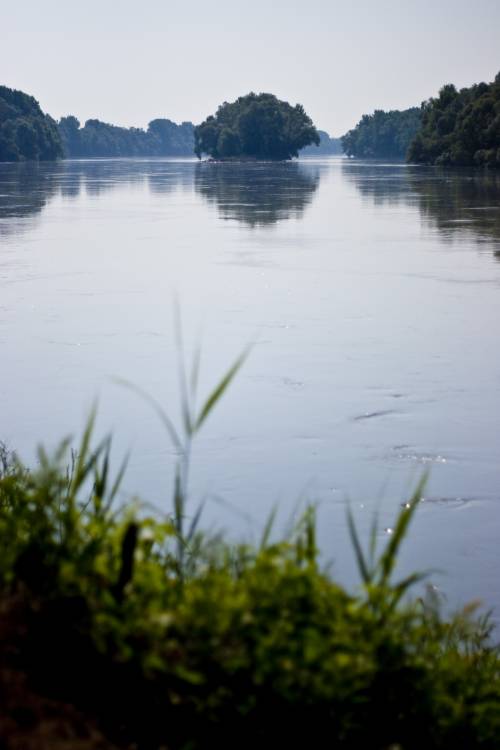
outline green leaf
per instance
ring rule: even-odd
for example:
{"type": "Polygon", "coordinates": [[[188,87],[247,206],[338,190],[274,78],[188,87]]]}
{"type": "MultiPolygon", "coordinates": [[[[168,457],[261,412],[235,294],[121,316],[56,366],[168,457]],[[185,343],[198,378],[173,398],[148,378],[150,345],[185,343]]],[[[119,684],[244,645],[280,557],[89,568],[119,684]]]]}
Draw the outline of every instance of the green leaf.
{"type": "Polygon", "coordinates": [[[395,565],[399,548],[407,532],[409,524],[421,499],[426,484],[428,479],[428,473],[426,472],[420,481],[409,503],[400,512],[393,532],[384,552],[381,557],[378,564],[380,576],[380,584],[386,584],[389,580],[395,565]]]}
{"type": "Polygon", "coordinates": [[[237,359],[217,385],[213,390],[205,402],[196,421],[194,430],[198,431],[216,404],[222,396],[238,372],[248,356],[250,350],[249,346],[237,359]]]}
{"type": "Polygon", "coordinates": [[[277,512],[277,507],[278,506],[274,505],[269,515],[264,528],[261,538],[259,548],[260,546],[260,550],[264,550],[268,545],[269,540],[275,520],[277,512]]]}
{"type": "Polygon", "coordinates": [[[354,549],[359,572],[365,585],[367,585],[371,583],[373,576],[366,562],[360,541],[351,509],[348,506],[347,513],[348,528],[350,536],[354,549]]]}

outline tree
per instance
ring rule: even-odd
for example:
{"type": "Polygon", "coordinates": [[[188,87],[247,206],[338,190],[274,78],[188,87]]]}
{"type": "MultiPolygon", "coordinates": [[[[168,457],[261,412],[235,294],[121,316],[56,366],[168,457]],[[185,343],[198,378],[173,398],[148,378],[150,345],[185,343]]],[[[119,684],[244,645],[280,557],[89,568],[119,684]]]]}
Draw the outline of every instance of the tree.
{"type": "Polygon", "coordinates": [[[459,91],[451,84],[445,85],[440,91],[438,96],[423,103],[422,126],[411,143],[408,155],[409,161],[428,164],[462,166],[484,165],[500,168],[500,72],[492,83],[480,83],[468,88],[464,88],[459,91]]]}
{"type": "Polygon", "coordinates": [[[421,121],[421,110],[417,106],[403,111],[394,110],[387,112],[378,109],[371,115],[364,115],[356,126],[342,137],[342,146],[346,155],[362,158],[378,158],[405,159],[410,143],[419,129],[421,121]]]}
{"type": "Polygon", "coordinates": [[[193,123],[185,122],[179,125],[167,119],[156,119],[150,122],[147,130],[134,127],[128,128],[120,127],[94,119],[86,120],[84,127],[80,127],[79,121],[73,116],[62,117],[58,124],[60,133],[64,144],[65,152],[68,157],[119,157],[142,156],[170,156],[192,155],[194,146],[193,123]]]}
{"type": "Polygon", "coordinates": [[[218,109],[215,116],[210,116],[202,123],[195,128],[195,152],[199,159],[205,153],[215,159],[232,159],[245,158],[271,160],[287,160],[298,155],[299,150],[312,143],[319,145],[320,139],[316,129],[300,104],[292,106],[287,102],[278,100],[275,95],[264,93],[259,94],[251,93],[231,103],[224,102],[218,109]]]}
{"type": "Polygon", "coordinates": [[[81,156],[80,139],[80,122],[75,116],[67,116],[60,119],[58,125],[64,147],[65,153],[68,156],[81,156]]]}
{"type": "Polygon", "coordinates": [[[44,114],[36,100],[23,92],[0,86],[0,161],[45,160],[57,159],[63,155],[63,147],[56,123],[49,115],[44,114]]]}

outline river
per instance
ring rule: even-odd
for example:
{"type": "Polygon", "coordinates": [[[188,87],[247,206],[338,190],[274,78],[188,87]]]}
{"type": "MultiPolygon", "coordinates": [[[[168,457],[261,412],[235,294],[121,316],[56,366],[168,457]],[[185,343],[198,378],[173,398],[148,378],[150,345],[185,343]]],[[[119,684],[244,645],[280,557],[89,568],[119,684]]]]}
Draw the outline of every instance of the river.
{"type": "Polygon", "coordinates": [[[340,579],[353,586],[357,578],[346,526],[346,505],[350,503],[364,539],[376,511],[380,545],[387,540],[395,516],[424,472],[429,471],[428,485],[401,559],[401,570],[433,568],[431,580],[450,607],[478,598],[500,615],[500,350],[497,326],[500,316],[500,175],[331,158],[283,164],[200,164],[192,160],[88,160],[39,165],[0,165],[0,438],[34,464],[37,441],[52,449],[63,436],[80,432],[94,400],[98,399],[98,433],[113,432],[116,466],[127,451],[132,452],[121,499],[138,495],[166,511],[170,506],[174,453],[157,416],[147,403],[115,380],[123,378],[159,400],[175,421],[179,420],[178,354],[174,331],[174,298],[180,301],[187,363],[199,345],[202,349],[200,392],[205,395],[248,343],[254,344],[243,369],[198,436],[193,453],[191,508],[205,498],[204,524],[223,529],[233,538],[257,538],[274,504],[278,509],[276,531],[285,530],[308,501],[318,503],[318,536],[322,553],[340,579]]]}

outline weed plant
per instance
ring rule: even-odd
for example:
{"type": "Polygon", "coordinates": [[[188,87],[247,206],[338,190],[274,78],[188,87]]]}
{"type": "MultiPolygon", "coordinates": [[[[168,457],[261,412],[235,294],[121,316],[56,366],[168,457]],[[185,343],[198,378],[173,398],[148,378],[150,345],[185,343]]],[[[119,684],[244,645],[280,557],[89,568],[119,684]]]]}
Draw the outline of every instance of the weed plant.
{"type": "Polygon", "coordinates": [[[199,525],[201,507],[189,518],[187,506],[190,443],[239,369],[244,356],[227,373],[197,413],[192,404],[199,365],[193,368],[190,387],[183,390],[183,430],[179,433],[163,411],[156,405],[178,452],[172,515],[162,518],[139,507],[117,507],[116,497],[125,466],[112,478],[110,467],[111,440],[106,439],[93,447],[94,415],[90,420],[72,462],[68,440],[51,456],[40,449],[38,469],[30,471],[6,451],[0,452],[0,610],[1,659],[24,671],[37,691],[72,704],[98,719],[101,730],[121,747],[196,750],[200,748],[398,748],[402,750],[500,748],[500,653],[491,641],[491,623],[470,607],[453,617],[444,616],[435,597],[411,595],[420,573],[400,580],[394,577],[398,553],[422,494],[424,479],[400,514],[383,550],[377,551],[375,527],[366,553],[350,514],[349,528],[362,582],[358,593],[348,592],[321,567],[317,554],[315,509],[308,508],[288,538],[271,541],[271,518],[258,546],[235,544],[203,534],[199,525]]]}

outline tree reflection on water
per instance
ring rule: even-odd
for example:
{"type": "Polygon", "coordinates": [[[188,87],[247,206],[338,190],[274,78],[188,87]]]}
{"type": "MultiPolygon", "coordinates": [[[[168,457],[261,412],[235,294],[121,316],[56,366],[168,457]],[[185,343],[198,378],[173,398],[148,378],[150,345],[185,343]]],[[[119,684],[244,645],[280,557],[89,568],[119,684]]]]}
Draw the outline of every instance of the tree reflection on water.
{"type": "Polygon", "coordinates": [[[197,165],[195,172],[195,190],[210,203],[216,205],[222,219],[240,221],[251,227],[268,225],[291,218],[300,218],[312,200],[320,182],[321,166],[317,164],[303,164],[295,162],[259,163],[235,163],[229,162],[213,163],[205,162],[197,165]]]}
{"type": "Polygon", "coordinates": [[[493,244],[493,253],[500,259],[500,173],[478,169],[447,169],[432,167],[422,167],[400,164],[382,164],[345,161],[342,166],[343,177],[355,185],[363,197],[378,205],[392,205],[403,204],[417,207],[424,222],[432,229],[438,232],[442,240],[451,242],[461,238],[471,239],[479,244],[493,244]]]}

